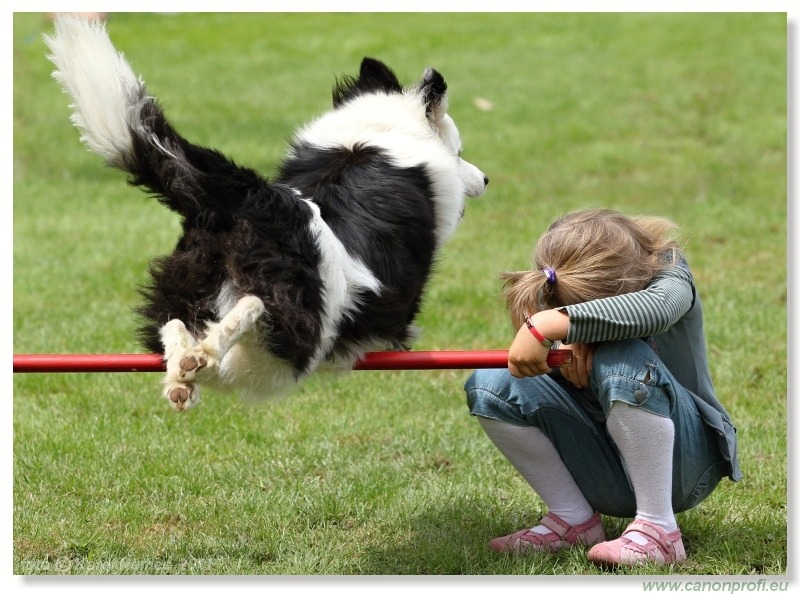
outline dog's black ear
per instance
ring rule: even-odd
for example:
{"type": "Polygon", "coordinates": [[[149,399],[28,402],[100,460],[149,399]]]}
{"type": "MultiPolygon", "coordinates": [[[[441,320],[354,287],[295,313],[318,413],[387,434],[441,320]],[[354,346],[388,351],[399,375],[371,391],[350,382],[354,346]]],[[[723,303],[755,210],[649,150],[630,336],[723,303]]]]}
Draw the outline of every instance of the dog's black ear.
{"type": "Polygon", "coordinates": [[[381,61],[372,58],[366,57],[362,60],[360,68],[359,83],[364,86],[373,90],[382,90],[388,92],[402,92],[402,87],[393,71],[381,61]]]}
{"type": "Polygon", "coordinates": [[[344,102],[363,94],[376,92],[395,93],[402,93],[402,87],[393,71],[382,62],[372,58],[366,57],[362,60],[358,78],[345,76],[338,80],[333,91],[333,103],[335,108],[344,102]]]}
{"type": "Polygon", "coordinates": [[[434,69],[428,67],[423,74],[422,80],[420,81],[419,86],[423,94],[423,99],[428,116],[436,118],[447,110],[447,85],[442,75],[434,69]]]}

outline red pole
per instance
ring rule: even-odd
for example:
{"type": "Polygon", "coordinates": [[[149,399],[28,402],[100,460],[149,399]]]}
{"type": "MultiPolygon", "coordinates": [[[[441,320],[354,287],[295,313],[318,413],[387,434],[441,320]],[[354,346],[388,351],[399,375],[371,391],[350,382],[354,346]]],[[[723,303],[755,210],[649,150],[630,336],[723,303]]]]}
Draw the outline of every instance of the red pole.
{"type": "MultiPolygon", "coordinates": [[[[15,354],[13,360],[13,372],[18,373],[114,372],[161,372],[165,371],[162,356],[157,354],[15,354]]],[[[507,350],[479,350],[477,351],[433,351],[377,352],[367,353],[363,359],[355,364],[354,370],[405,370],[505,368],[507,364],[507,350]]],[[[572,354],[570,350],[552,350],[547,362],[553,367],[557,367],[572,354]]]]}
{"type": "Polygon", "coordinates": [[[161,355],[155,354],[14,354],[14,373],[55,373],[78,372],[163,372],[165,368],[161,355]]]}

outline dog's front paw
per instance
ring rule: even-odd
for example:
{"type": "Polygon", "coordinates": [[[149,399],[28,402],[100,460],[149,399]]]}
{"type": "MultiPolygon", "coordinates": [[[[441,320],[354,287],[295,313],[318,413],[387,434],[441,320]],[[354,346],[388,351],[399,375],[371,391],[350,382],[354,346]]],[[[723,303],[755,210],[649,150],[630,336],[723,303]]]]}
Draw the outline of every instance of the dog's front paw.
{"type": "Polygon", "coordinates": [[[190,373],[196,372],[208,366],[208,360],[202,355],[191,355],[191,354],[183,357],[179,362],[181,374],[185,376],[190,373]]]}
{"type": "Polygon", "coordinates": [[[167,398],[174,410],[182,412],[194,407],[199,401],[200,392],[198,387],[193,384],[178,383],[175,383],[165,386],[164,395],[167,398]]]}
{"type": "Polygon", "coordinates": [[[188,384],[203,376],[205,372],[209,371],[217,366],[217,359],[206,350],[201,345],[197,345],[183,356],[179,362],[179,370],[177,376],[178,380],[188,384]]]}

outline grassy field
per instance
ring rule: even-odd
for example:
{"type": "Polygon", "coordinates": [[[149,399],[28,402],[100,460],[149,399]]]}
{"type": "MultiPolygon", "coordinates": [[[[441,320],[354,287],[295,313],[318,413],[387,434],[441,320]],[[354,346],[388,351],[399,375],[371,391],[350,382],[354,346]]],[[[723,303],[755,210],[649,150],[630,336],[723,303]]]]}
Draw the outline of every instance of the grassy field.
{"type": "MultiPolygon", "coordinates": [[[[512,337],[499,297],[498,272],[527,267],[535,239],[553,217],[570,209],[593,206],[670,216],[681,224],[704,303],[714,381],[740,432],[741,483],[724,482],[704,504],[679,516],[690,561],[675,570],[644,569],[620,574],[783,575],[787,573],[787,375],[786,18],[778,14],[112,14],[110,32],[185,137],[224,151],[239,163],[272,173],[294,128],[328,108],[334,76],[354,72],[364,54],[384,59],[409,84],[430,64],[449,81],[451,111],[465,138],[465,156],[492,178],[487,195],[470,203],[460,230],[444,252],[421,314],[419,349],[506,348],[512,337]]],[[[609,575],[588,565],[581,551],[517,558],[490,553],[487,540],[537,521],[544,507],[485,437],[464,406],[465,371],[359,372],[337,379],[315,379],[287,400],[251,407],[230,396],[207,393],[197,409],[178,416],[159,398],[159,374],[15,374],[13,381],[13,573],[20,575],[180,574],[259,575],[609,575]]],[[[13,352],[137,352],[132,311],[150,259],[171,249],[177,234],[177,220],[85,151],[69,121],[68,101],[52,79],[41,34],[51,26],[45,14],[14,15],[14,151],[13,352]]],[[[606,530],[613,536],[629,521],[606,518],[606,530]]]]}

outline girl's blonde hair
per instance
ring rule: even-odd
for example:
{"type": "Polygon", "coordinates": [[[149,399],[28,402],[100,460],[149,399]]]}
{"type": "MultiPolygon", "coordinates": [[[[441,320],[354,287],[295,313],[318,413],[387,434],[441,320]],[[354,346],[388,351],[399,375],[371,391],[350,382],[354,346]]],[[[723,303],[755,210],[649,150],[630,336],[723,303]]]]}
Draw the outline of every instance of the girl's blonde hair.
{"type": "Polygon", "coordinates": [[[677,227],[670,219],[651,216],[626,216],[616,211],[605,209],[588,209],[570,213],[555,220],[537,243],[533,257],[533,270],[502,273],[504,295],[509,313],[515,329],[523,325],[525,317],[539,311],[636,291],[643,289],[658,271],[675,263],[682,251],[673,234],[677,227]]]}

